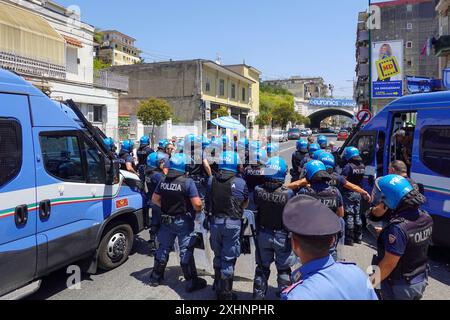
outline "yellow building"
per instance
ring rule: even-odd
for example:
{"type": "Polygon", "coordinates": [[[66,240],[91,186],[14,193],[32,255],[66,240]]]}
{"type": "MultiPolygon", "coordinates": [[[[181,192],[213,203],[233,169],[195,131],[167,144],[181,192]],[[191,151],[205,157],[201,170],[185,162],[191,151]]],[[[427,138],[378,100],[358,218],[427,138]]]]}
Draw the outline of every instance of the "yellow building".
{"type": "Polygon", "coordinates": [[[115,30],[107,30],[101,32],[103,36],[103,42],[100,46],[98,51],[98,55],[101,60],[114,66],[129,65],[135,64],[141,62],[140,53],[141,51],[135,47],[135,43],[136,39],[133,38],[115,30]]]}

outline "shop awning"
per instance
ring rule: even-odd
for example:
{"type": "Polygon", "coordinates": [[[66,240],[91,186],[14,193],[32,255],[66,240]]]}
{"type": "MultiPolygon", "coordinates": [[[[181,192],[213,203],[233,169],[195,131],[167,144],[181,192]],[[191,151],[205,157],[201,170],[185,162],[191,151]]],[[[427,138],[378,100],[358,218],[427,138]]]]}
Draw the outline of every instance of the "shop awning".
{"type": "Polygon", "coordinates": [[[0,51],[11,53],[27,58],[34,59],[62,66],[65,66],[65,41],[63,37],[42,17],[29,11],[10,5],[4,3],[0,3],[0,51]]]}

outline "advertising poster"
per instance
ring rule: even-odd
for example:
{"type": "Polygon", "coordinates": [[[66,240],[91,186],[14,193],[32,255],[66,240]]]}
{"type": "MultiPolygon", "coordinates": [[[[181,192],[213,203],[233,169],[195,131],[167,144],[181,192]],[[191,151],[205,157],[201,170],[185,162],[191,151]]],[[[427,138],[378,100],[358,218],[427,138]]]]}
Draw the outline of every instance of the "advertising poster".
{"type": "Polygon", "coordinates": [[[389,98],[397,98],[402,96],[403,92],[403,40],[392,41],[372,42],[372,49],[371,65],[372,71],[371,76],[372,86],[372,98],[376,99],[389,98]]]}

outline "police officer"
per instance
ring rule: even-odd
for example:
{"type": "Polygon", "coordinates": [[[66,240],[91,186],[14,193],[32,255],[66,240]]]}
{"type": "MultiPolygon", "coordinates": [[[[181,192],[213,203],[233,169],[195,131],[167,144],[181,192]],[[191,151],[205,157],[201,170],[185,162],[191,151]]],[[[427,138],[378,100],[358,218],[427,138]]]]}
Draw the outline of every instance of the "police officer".
{"type": "Polygon", "coordinates": [[[199,290],[206,287],[206,281],[198,277],[193,254],[194,249],[197,238],[193,236],[194,230],[194,221],[196,212],[201,212],[202,208],[202,203],[193,180],[186,176],[186,164],[188,160],[186,155],[182,154],[176,154],[170,160],[170,169],[167,176],[163,178],[156,188],[152,198],[153,203],[161,208],[161,226],[157,236],[160,244],[157,250],[153,269],[150,280],[150,285],[157,286],[161,284],[170,252],[177,238],[180,250],[180,262],[184,277],[186,281],[186,292],[191,292],[199,290]]]}
{"type": "Polygon", "coordinates": [[[152,210],[151,220],[151,224],[149,232],[150,234],[149,246],[151,251],[156,251],[156,237],[160,227],[161,223],[161,209],[156,205],[152,203],[151,199],[154,192],[156,188],[165,175],[163,171],[163,166],[166,161],[166,155],[160,152],[153,152],[147,159],[147,165],[145,171],[145,178],[148,192],[148,196],[150,200],[150,206],[152,210]]]}
{"type": "Polygon", "coordinates": [[[253,162],[244,168],[244,173],[243,175],[247,185],[249,193],[249,204],[248,209],[252,211],[256,209],[253,196],[256,186],[263,184],[265,180],[264,177],[264,166],[268,159],[267,152],[261,149],[259,150],[252,150],[250,157],[250,161],[253,162]]]}
{"type": "Polygon", "coordinates": [[[303,159],[300,164],[300,178],[302,178],[305,176],[304,169],[305,165],[309,162],[313,160],[313,157],[314,153],[320,150],[321,150],[320,145],[316,143],[313,143],[309,145],[308,150],[308,155],[306,155],[303,159]]]}
{"type": "MultiPolygon", "coordinates": [[[[332,178],[321,161],[313,160],[307,164],[305,168],[306,178],[309,184],[309,186],[300,189],[298,193],[308,195],[319,200],[324,204],[340,218],[341,231],[344,232],[343,228],[344,224],[343,220],[341,220],[344,216],[343,198],[340,192],[336,187],[328,185],[332,178]]],[[[337,243],[330,251],[330,253],[336,261],[338,260],[337,243]]]]}
{"type": "Polygon", "coordinates": [[[155,151],[150,147],[150,138],[145,135],[141,137],[140,142],[139,148],[137,150],[138,169],[139,175],[142,181],[146,180],[145,179],[145,168],[147,164],[147,157],[155,151]]]}
{"type": "Polygon", "coordinates": [[[317,139],[317,143],[319,144],[321,149],[324,150],[329,151],[328,144],[328,138],[326,136],[322,135],[320,135],[317,139]]]}
{"type": "Polygon", "coordinates": [[[118,158],[118,156],[116,152],[116,147],[114,139],[113,139],[110,137],[106,138],[103,141],[106,147],[107,151],[111,153],[114,158],[118,158]]]}
{"type": "Polygon", "coordinates": [[[390,221],[383,229],[378,239],[377,250],[377,262],[378,267],[370,279],[375,287],[381,282],[381,294],[383,299],[390,300],[421,300],[428,282],[428,260],[427,253],[431,241],[433,222],[429,214],[419,208],[426,200],[406,179],[398,175],[388,175],[377,180],[377,185],[382,195],[385,208],[393,211],[390,221]]]}
{"type": "MultiPolygon", "coordinates": [[[[346,227],[345,244],[353,247],[354,242],[358,243],[362,243],[362,221],[360,212],[361,208],[361,195],[360,193],[344,189],[342,193],[344,201],[346,227]]],[[[354,147],[348,147],[344,150],[343,157],[345,165],[342,171],[342,176],[348,181],[358,186],[361,186],[364,176],[365,170],[365,166],[362,161],[359,150],[354,147]]]]}
{"type": "Polygon", "coordinates": [[[279,157],[271,157],[265,165],[264,179],[264,183],[255,188],[254,201],[256,205],[256,226],[257,230],[256,267],[253,291],[253,298],[259,300],[263,300],[266,295],[268,287],[268,281],[270,274],[270,267],[274,260],[278,274],[277,280],[278,284],[278,295],[291,284],[291,267],[295,262],[295,258],[292,254],[292,250],[288,231],[284,228],[282,220],[282,213],[284,208],[287,203],[294,195],[293,191],[283,186],[287,173],[287,166],[284,160],[279,157]]]}
{"type": "Polygon", "coordinates": [[[120,168],[121,170],[125,170],[133,173],[137,175],[135,164],[134,160],[133,155],[134,142],[131,140],[124,140],[121,146],[121,149],[119,153],[120,164],[120,168]]]}
{"type": "Polygon", "coordinates": [[[248,205],[248,189],[244,179],[241,178],[239,174],[240,167],[237,153],[230,151],[225,151],[221,157],[218,174],[210,178],[208,182],[208,189],[207,194],[209,210],[208,211],[212,213],[210,230],[211,234],[210,240],[211,246],[215,256],[214,261],[215,279],[213,288],[216,290],[218,300],[231,300],[237,298],[232,291],[234,272],[236,261],[240,254],[240,247],[241,227],[244,210],[248,205]]]}
{"type": "Polygon", "coordinates": [[[266,151],[269,158],[276,156],[279,150],[279,145],[276,143],[275,143],[271,142],[273,143],[268,143],[266,146],[266,151]]]}
{"type": "Polygon", "coordinates": [[[341,229],[338,217],[326,206],[315,198],[305,195],[299,195],[290,200],[283,211],[283,222],[285,226],[292,234],[292,248],[302,263],[302,267],[298,270],[294,271],[293,276],[295,283],[284,291],[282,295],[282,300],[377,300],[377,296],[371,287],[368,278],[363,271],[354,264],[344,263],[337,263],[329,254],[329,250],[336,242],[337,235],[341,229]]]}
{"type": "Polygon", "coordinates": [[[291,182],[299,181],[301,169],[300,165],[303,159],[307,156],[308,152],[308,142],[302,139],[301,139],[296,142],[296,150],[292,155],[292,168],[290,172],[291,176],[291,182]]]}
{"type": "Polygon", "coordinates": [[[194,181],[200,196],[203,202],[205,201],[206,191],[208,179],[212,174],[211,168],[205,155],[205,150],[209,145],[209,141],[205,137],[201,136],[197,137],[193,136],[186,136],[187,140],[185,142],[184,153],[188,155],[191,161],[188,166],[189,177],[193,179],[194,181]]]}

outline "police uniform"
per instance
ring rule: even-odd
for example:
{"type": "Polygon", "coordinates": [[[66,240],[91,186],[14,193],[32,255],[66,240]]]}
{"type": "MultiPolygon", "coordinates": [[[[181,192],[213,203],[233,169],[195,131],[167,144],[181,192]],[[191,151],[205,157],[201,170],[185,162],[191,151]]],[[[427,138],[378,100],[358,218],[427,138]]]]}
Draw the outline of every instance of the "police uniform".
{"type": "MultiPolygon", "coordinates": [[[[199,197],[195,184],[193,180],[185,176],[184,172],[181,172],[171,169],[166,177],[164,177],[155,189],[155,194],[160,195],[161,199],[161,226],[157,236],[160,244],[156,252],[155,259],[155,265],[152,272],[151,281],[151,285],[159,285],[162,280],[165,268],[169,259],[169,255],[177,238],[180,251],[180,262],[183,273],[187,283],[186,291],[191,292],[206,286],[205,280],[198,278],[193,253],[197,239],[193,235],[195,214],[190,199],[199,197]]],[[[177,156],[185,156],[181,154],[177,156]]]]}
{"type": "MultiPolygon", "coordinates": [[[[361,194],[343,188],[342,193],[344,204],[346,228],[346,244],[352,245],[355,242],[360,243],[362,240],[362,221],[360,212],[361,210],[361,194]]],[[[358,186],[361,186],[364,177],[365,169],[365,165],[359,161],[350,160],[344,167],[341,174],[346,178],[346,180],[358,186]]]]}
{"type": "Polygon", "coordinates": [[[161,208],[156,205],[154,205],[151,201],[152,196],[156,189],[156,188],[164,177],[164,173],[159,169],[155,169],[153,170],[147,169],[145,175],[146,182],[148,193],[148,198],[150,199],[149,203],[152,213],[151,217],[150,234],[151,249],[154,250],[156,249],[156,236],[160,228],[161,222],[161,208]]]}
{"type": "MultiPolygon", "coordinates": [[[[377,297],[371,285],[367,276],[360,268],[353,264],[336,262],[329,254],[325,256],[305,263],[294,273],[296,276],[295,283],[284,291],[282,295],[282,300],[377,300],[377,297]]],[[[316,199],[305,195],[298,195],[289,201],[284,210],[283,215],[283,222],[286,228],[293,233],[299,236],[312,236],[317,237],[335,235],[340,231],[340,226],[338,217],[330,211],[330,209],[316,199]]]]}
{"type": "Polygon", "coordinates": [[[303,159],[308,156],[308,152],[301,152],[300,150],[296,150],[292,155],[292,159],[291,160],[292,164],[291,175],[291,182],[294,182],[299,180],[301,171],[303,167],[304,163],[303,164],[303,159]]]}
{"type": "Polygon", "coordinates": [[[256,186],[263,184],[264,182],[263,165],[248,165],[244,170],[244,174],[243,174],[245,181],[246,181],[249,193],[249,204],[248,209],[254,211],[256,208],[254,200],[254,196],[253,196],[256,186]]]}
{"type": "Polygon", "coordinates": [[[119,153],[120,166],[120,170],[128,171],[126,164],[129,163],[132,165],[133,169],[135,169],[136,168],[133,156],[129,151],[121,149],[119,153]]]}
{"type": "Polygon", "coordinates": [[[401,257],[397,266],[387,279],[381,283],[382,297],[386,300],[400,299],[403,300],[417,300],[421,299],[427,283],[428,273],[428,258],[427,254],[431,239],[431,234],[433,222],[431,217],[423,211],[415,209],[411,209],[402,212],[395,216],[390,220],[388,225],[384,227],[378,239],[377,248],[377,256],[380,261],[384,256],[385,252],[401,257]]]}
{"type": "Polygon", "coordinates": [[[147,159],[150,154],[154,152],[154,150],[148,145],[141,145],[136,152],[138,163],[138,171],[141,181],[145,181],[145,170],[147,162],[147,159]]]}
{"type": "Polygon", "coordinates": [[[242,204],[248,200],[248,189],[245,181],[235,172],[221,169],[217,175],[209,178],[207,194],[210,211],[212,215],[211,220],[211,230],[210,243],[215,256],[214,258],[215,280],[214,288],[219,300],[230,300],[234,298],[232,291],[235,263],[241,252],[240,242],[243,212],[244,212],[242,204]]]}
{"type": "Polygon", "coordinates": [[[258,254],[256,254],[256,261],[257,265],[255,273],[253,299],[264,299],[267,291],[268,286],[267,282],[270,275],[270,267],[274,260],[278,274],[277,280],[279,289],[278,294],[291,284],[290,278],[291,274],[291,268],[295,261],[295,257],[292,253],[291,243],[288,231],[284,228],[282,218],[283,209],[287,203],[294,195],[293,191],[279,185],[272,187],[269,183],[255,187],[254,200],[257,210],[256,218],[258,254]]]}

